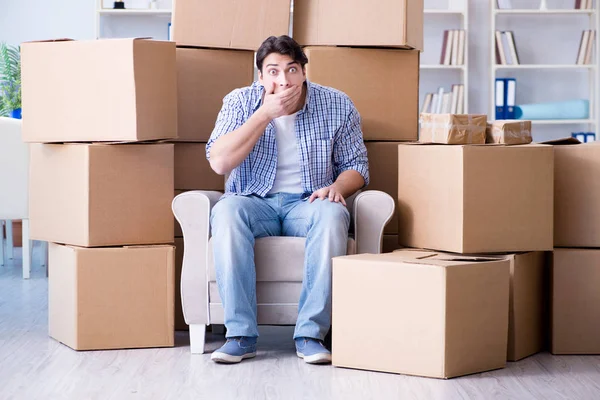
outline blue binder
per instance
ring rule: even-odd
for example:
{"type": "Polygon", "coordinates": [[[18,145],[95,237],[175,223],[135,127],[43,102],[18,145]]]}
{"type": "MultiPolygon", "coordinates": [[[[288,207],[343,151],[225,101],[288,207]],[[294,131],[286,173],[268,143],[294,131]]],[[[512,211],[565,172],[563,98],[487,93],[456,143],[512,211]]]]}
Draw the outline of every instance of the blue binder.
{"type": "Polygon", "coordinates": [[[516,97],[516,78],[504,78],[505,86],[505,102],[504,100],[505,108],[505,119],[516,119],[515,113],[516,97]]]}

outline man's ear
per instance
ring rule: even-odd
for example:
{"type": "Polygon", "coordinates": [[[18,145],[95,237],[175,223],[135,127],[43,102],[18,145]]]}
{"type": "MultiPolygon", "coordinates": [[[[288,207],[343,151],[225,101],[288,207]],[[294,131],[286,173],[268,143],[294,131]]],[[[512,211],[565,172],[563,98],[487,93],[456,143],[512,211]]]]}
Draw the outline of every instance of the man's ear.
{"type": "Polygon", "coordinates": [[[258,75],[259,81],[262,85],[263,78],[261,70],[258,70],[258,75]]]}

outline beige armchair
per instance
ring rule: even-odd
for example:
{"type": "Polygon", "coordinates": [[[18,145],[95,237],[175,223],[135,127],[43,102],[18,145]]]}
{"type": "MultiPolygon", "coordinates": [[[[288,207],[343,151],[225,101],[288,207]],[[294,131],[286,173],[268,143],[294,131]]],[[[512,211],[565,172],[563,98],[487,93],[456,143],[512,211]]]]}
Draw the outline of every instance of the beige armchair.
{"type": "MultiPolygon", "coordinates": [[[[224,324],[224,313],[217,287],[212,252],[209,224],[210,211],[223,193],[212,191],[188,191],[176,196],[171,204],[173,212],[182,229],[184,238],[184,251],[180,287],[183,312],[185,320],[189,326],[191,353],[204,353],[206,325],[224,324]]],[[[298,304],[302,285],[305,238],[291,237],[268,237],[255,240],[255,258],[257,289],[257,316],[259,325],[295,325],[298,313],[298,304]]],[[[384,228],[394,213],[394,200],[387,194],[381,191],[369,190],[358,194],[347,200],[347,206],[351,214],[351,227],[352,233],[348,241],[348,254],[369,253],[380,253],[384,228]]]]}

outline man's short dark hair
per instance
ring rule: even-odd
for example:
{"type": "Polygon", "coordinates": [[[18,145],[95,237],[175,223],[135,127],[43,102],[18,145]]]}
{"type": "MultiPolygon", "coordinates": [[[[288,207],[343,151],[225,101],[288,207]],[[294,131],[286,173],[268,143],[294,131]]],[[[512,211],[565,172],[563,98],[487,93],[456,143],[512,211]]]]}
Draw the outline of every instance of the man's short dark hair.
{"type": "Polygon", "coordinates": [[[299,44],[292,38],[286,35],[283,35],[278,37],[272,36],[266,39],[261,45],[257,52],[256,59],[256,65],[258,70],[262,72],[263,63],[265,58],[272,53],[277,53],[288,56],[300,64],[302,68],[308,63],[308,59],[299,44]]]}

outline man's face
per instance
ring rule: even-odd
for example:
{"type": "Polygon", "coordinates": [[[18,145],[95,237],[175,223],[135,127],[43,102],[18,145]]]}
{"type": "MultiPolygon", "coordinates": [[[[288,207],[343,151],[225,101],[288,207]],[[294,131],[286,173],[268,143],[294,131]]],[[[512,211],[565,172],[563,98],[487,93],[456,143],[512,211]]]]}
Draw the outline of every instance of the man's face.
{"type": "Polygon", "coordinates": [[[275,85],[274,93],[278,93],[292,86],[301,86],[305,80],[305,73],[300,64],[287,55],[282,55],[278,53],[271,53],[263,61],[262,71],[258,71],[259,81],[267,90],[274,85],[275,85]]]}

